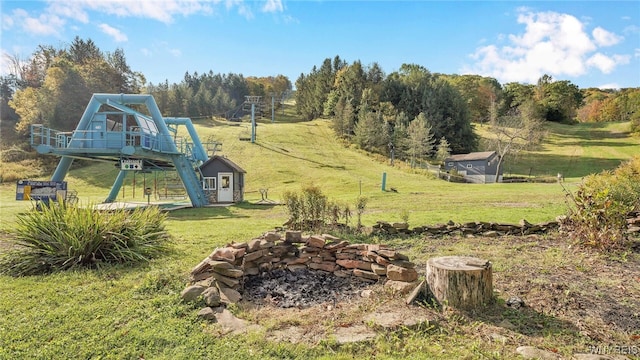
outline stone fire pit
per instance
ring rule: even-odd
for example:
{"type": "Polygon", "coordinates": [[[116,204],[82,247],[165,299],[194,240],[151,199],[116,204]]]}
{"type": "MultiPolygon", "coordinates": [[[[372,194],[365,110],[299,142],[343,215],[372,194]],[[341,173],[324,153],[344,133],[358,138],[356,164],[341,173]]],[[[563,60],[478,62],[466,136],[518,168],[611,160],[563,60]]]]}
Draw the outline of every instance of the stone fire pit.
{"type": "Polygon", "coordinates": [[[243,299],[254,303],[284,307],[306,307],[327,302],[336,302],[359,294],[361,290],[371,284],[380,282],[397,290],[405,292],[415,286],[418,275],[414,264],[410,262],[407,256],[382,244],[351,244],[328,234],[304,236],[299,231],[286,231],[283,238],[280,233],[272,231],[250,241],[230,244],[225,247],[217,248],[191,271],[190,283],[181,294],[184,301],[192,301],[202,297],[207,305],[200,313],[205,318],[214,312],[213,308],[226,304],[236,303],[243,299]]]}

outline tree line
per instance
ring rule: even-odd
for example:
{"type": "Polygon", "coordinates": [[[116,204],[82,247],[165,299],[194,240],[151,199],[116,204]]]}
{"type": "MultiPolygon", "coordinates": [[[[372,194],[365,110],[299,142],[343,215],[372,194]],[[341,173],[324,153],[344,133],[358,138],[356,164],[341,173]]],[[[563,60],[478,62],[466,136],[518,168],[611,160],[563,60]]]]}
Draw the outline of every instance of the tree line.
{"type": "Polygon", "coordinates": [[[400,69],[387,75],[377,63],[364,67],[359,60],[349,64],[338,56],[324,60],[320,66],[314,66],[309,74],[301,74],[296,81],[296,104],[298,112],[308,120],[323,116],[332,119],[335,132],[338,136],[368,151],[407,160],[414,166],[417,160],[428,159],[441,160],[450,153],[467,153],[478,149],[479,142],[472,125],[488,126],[493,134],[491,147],[503,149],[505,155],[523,143],[534,144],[541,139],[540,129],[545,121],[565,123],[603,121],[631,121],[633,131],[640,131],[640,88],[606,91],[593,88],[582,90],[567,80],[556,81],[546,74],[535,84],[508,83],[502,86],[496,79],[477,75],[452,75],[432,73],[422,66],[414,64],[403,64],[400,69]]]}
{"type": "MultiPolygon", "coordinates": [[[[337,136],[366,150],[409,161],[413,166],[426,159],[442,159],[451,153],[464,153],[476,150],[481,146],[473,126],[503,127],[535,129],[539,122],[550,121],[568,123],[575,122],[630,121],[633,131],[640,131],[640,88],[616,90],[580,89],[569,81],[553,79],[546,74],[535,84],[508,83],[503,85],[493,78],[476,75],[452,75],[433,73],[418,64],[403,64],[400,69],[387,75],[377,63],[365,66],[360,61],[348,62],[337,56],[326,59],[307,74],[301,74],[295,83],[296,112],[308,121],[320,117],[330,118],[337,136]]],[[[91,40],[77,37],[63,49],[41,44],[26,62],[14,55],[9,58],[9,74],[0,77],[0,112],[2,120],[15,123],[15,130],[26,139],[31,125],[37,123],[63,131],[73,130],[93,93],[148,93],[154,96],[164,116],[206,117],[214,116],[235,117],[247,96],[281,97],[292,92],[292,82],[283,75],[272,77],[246,77],[241,74],[228,74],[187,72],[179,83],[147,83],[143,73],[129,68],[123,49],[105,53],[91,40]]]]}
{"type": "Polygon", "coordinates": [[[211,117],[233,118],[242,113],[242,106],[247,96],[260,96],[267,100],[274,96],[280,101],[275,105],[279,106],[283,96],[291,92],[292,86],[288,78],[283,75],[272,77],[245,77],[241,74],[216,74],[211,71],[202,74],[186,72],[182,82],[170,84],[168,81],[155,85],[151,83],[145,87],[145,92],[153,95],[161,111],[164,116],[211,117]]]}
{"type": "Polygon", "coordinates": [[[16,56],[9,56],[9,74],[0,77],[0,112],[3,121],[14,122],[16,131],[26,140],[32,124],[40,124],[62,131],[70,131],[74,129],[93,93],[142,93],[153,94],[163,116],[192,117],[230,116],[244,101],[246,96],[281,96],[291,92],[292,86],[287,77],[280,75],[273,77],[245,77],[241,74],[216,74],[211,71],[202,74],[186,72],[181,82],[177,83],[164,82],[159,84],[148,83],[141,72],[133,71],[128,64],[123,49],[117,49],[113,52],[104,52],[90,39],[86,40],[76,37],[69,45],[62,48],[40,45],[26,62],[16,56]]]}

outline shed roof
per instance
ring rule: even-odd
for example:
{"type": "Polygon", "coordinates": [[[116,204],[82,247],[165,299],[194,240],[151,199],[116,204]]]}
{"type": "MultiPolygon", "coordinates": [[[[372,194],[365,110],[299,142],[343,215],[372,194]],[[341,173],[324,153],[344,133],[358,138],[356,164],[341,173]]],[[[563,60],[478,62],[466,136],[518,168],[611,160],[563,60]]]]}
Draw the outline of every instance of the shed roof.
{"type": "Polygon", "coordinates": [[[470,161],[485,160],[494,156],[497,153],[494,151],[488,151],[484,152],[476,152],[465,154],[450,155],[445,161],[470,161]]]}
{"type": "Polygon", "coordinates": [[[235,171],[242,173],[246,173],[246,171],[232,161],[225,157],[217,155],[214,155],[201,165],[200,168],[203,168],[216,161],[219,161],[224,163],[235,171]]]}

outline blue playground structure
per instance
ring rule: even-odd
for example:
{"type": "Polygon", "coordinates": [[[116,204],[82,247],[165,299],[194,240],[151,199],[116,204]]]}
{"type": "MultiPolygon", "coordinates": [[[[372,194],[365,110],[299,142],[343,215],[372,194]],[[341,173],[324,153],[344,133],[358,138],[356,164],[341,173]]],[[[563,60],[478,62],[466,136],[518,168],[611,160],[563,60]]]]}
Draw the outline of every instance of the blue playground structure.
{"type": "Polygon", "coordinates": [[[199,180],[199,166],[208,159],[208,155],[189,118],[163,118],[153,96],[144,94],[94,94],[86,108],[74,132],[63,132],[47,128],[38,124],[31,125],[31,145],[41,154],[48,154],[62,157],[50,181],[63,181],[74,159],[82,159],[113,162],[119,167],[120,171],[105,202],[114,202],[127,174],[132,171],[160,171],[175,170],[182,182],[193,207],[203,207],[209,203],[199,180]],[[180,125],[186,126],[190,139],[176,136],[180,125]]]}

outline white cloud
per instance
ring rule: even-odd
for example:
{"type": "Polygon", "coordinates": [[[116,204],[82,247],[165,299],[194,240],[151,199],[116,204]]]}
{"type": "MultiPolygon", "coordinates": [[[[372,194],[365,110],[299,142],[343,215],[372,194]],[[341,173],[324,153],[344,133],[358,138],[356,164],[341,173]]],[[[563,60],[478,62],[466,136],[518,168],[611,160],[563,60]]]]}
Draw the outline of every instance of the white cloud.
{"type": "Polygon", "coordinates": [[[174,48],[170,49],[168,49],[169,53],[175,57],[181,57],[182,53],[181,50],[174,48]]]}
{"type": "Polygon", "coordinates": [[[640,48],[636,48],[634,52],[634,57],[638,58],[639,56],[640,58],[640,48]]]}
{"type": "Polygon", "coordinates": [[[628,35],[633,35],[640,34],[640,26],[636,25],[628,25],[630,26],[626,26],[623,30],[623,34],[624,33],[628,35]]]}
{"type": "Polygon", "coordinates": [[[118,29],[115,28],[103,23],[103,24],[98,25],[101,30],[101,31],[110,36],[117,42],[124,42],[128,41],[128,37],[118,29]]]}
{"type": "Polygon", "coordinates": [[[600,85],[597,87],[602,90],[609,89],[620,89],[620,85],[616,83],[610,83],[606,84],[600,85]]]}
{"type": "Polygon", "coordinates": [[[22,9],[15,9],[12,14],[3,16],[3,28],[6,28],[14,26],[19,26],[25,33],[37,35],[58,35],[60,30],[64,27],[66,21],[62,18],[56,15],[47,12],[43,13],[36,17],[32,16],[26,11],[22,9]]]}
{"type": "MultiPolygon", "coordinates": [[[[165,23],[173,23],[175,16],[186,16],[198,14],[213,14],[216,6],[222,6],[228,10],[237,9],[238,14],[248,18],[253,17],[250,7],[242,0],[138,0],[134,1],[128,0],[102,0],[98,1],[92,0],[57,0],[66,3],[70,3],[79,4],[82,8],[122,17],[133,17],[153,19],[165,23]]],[[[280,0],[268,0],[263,9],[268,9],[272,11],[276,11],[283,8],[280,0]]]]}
{"type": "Polygon", "coordinates": [[[591,36],[586,32],[584,23],[572,15],[553,12],[531,12],[527,8],[519,10],[517,22],[525,26],[524,33],[512,34],[503,39],[507,41],[504,46],[490,45],[477,48],[470,58],[474,60],[474,64],[466,66],[461,70],[465,73],[473,73],[491,76],[502,82],[522,82],[535,83],[542,75],[547,74],[557,77],[565,75],[574,77],[583,75],[592,67],[604,73],[611,73],[618,65],[628,63],[631,56],[621,55],[608,56],[596,51],[600,47],[613,45],[623,40],[623,38],[600,27],[594,29],[591,36]]]}
{"type": "Polygon", "coordinates": [[[611,58],[601,53],[597,53],[592,56],[586,61],[587,65],[597,68],[602,72],[606,74],[610,73],[615,66],[615,61],[611,58]]]}
{"type": "Polygon", "coordinates": [[[623,38],[600,27],[596,27],[592,33],[595,41],[597,45],[602,46],[611,46],[616,44],[620,42],[623,38]]]}
{"type": "Polygon", "coordinates": [[[86,10],[91,10],[122,17],[128,17],[151,18],[165,23],[169,23],[173,21],[173,17],[177,15],[190,15],[196,13],[208,13],[212,11],[207,2],[203,2],[194,0],[139,0],[135,1],[123,0],[101,0],[97,1],[93,0],[50,0],[50,5],[47,11],[85,23],[89,22],[89,16],[86,10]]]}
{"type": "Polygon", "coordinates": [[[293,17],[289,15],[283,15],[281,18],[283,22],[283,23],[290,24],[299,24],[300,22],[298,19],[293,17]]]}
{"type": "MultiPolygon", "coordinates": [[[[250,7],[242,0],[103,0],[48,0],[48,6],[42,12],[32,15],[23,9],[15,9],[11,15],[2,14],[2,29],[8,29],[15,26],[20,26],[27,33],[39,35],[56,35],[62,32],[68,20],[79,22],[85,24],[90,22],[89,12],[94,11],[120,17],[133,17],[151,19],[166,23],[172,23],[177,16],[187,16],[197,14],[210,14],[214,12],[214,7],[222,5],[229,9],[236,8],[239,14],[248,18],[253,17],[250,7]]],[[[281,0],[268,0],[264,7],[265,11],[283,11],[281,0]]]]}
{"type": "MultiPolygon", "coordinates": [[[[118,17],[131,17],[156,20],[168,24],[172,23],[176,17],[184,17],[194,15],[206,15],[214,13],[216,8],[225,8],[229,11],[234,10],[240,15],[251,20],[254,16],[251,9],[254,3],[243,0],[86,0],[45,0],[48,4],[46,8],[38,12],[28,12],[21,8],[16,9],[10,14],[2,14],[1,23],[2,29],[6,31],[17,28],[27,34],[42,36],[60,36],[67,26],[75,27],[77,23],[89,24],[91,11],[118,17]]],[[[285,9],[282,0],[265,0],[264,4],[261,9],[265,12],[281,12],[285,9]]],[[[127,36],[119,30],[101,23],[100,29],[114,38],[114,40],[120,42],[127,41],[127,36]]]]}
{"type": "Polygon", "coordinates": [[[89,21],[89,16],[82,6],[82,2],[70,1],[51,1],[46,11],[48,13],[67,18],[75,20],[84,24],[87,24],[89,21]]]}
{"type": "Polygon", "coordinates": [[[253,13],[249,7],[242,3],[237,5],[238,9],[238,13],[244,17],[248,19],[253,19],[254,17],[253,13]]]}
{"type": "Polygon", "coordinates": [[[606,74],[611,73],[616,66],[629,63],[631,57],[627,55],[619,55],[607,56],[601,53],[597,53],[587,59],[586,64],[590,66],[594,67],[598,69],[602,72],[606,74]]]}
{"type": "Polygon", "coordinates": [[[262,8],[263,12],[282,12],[284,9],[283,5],[281,0],[267,0],[262,8]]]}
{"type": "Polygon", "coordinates": [[[14,26],[14,21],[12,17],[4,14],[2,16],[2,28],[3,30],[7,30],[14,26]]]}

